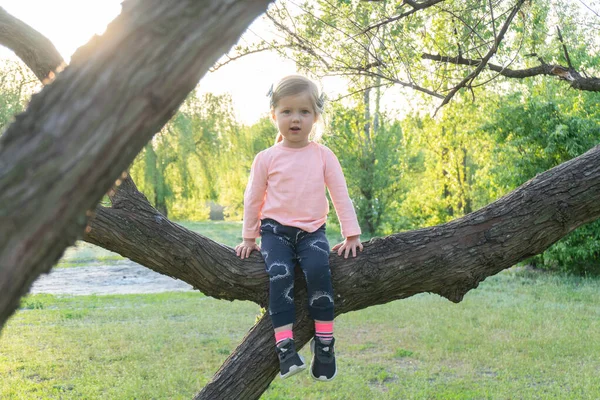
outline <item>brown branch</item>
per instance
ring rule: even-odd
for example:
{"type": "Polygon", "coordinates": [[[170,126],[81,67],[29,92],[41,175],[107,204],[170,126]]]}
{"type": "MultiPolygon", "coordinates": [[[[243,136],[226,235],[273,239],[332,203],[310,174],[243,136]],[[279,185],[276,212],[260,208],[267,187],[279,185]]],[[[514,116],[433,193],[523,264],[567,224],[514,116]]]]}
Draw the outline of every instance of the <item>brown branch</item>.
{"type": "MultiPolygon", "coordinates": [[[[336,315],[426,292],[436,293],[454,302],[460,302],[466,293],[477,286],[485,278],[543,251],[557,240],[577,227],[600,217],[600,145],[585,154],[537,176],[510,194],[475,212],[446,224],[371,240],[357,258],[344,259],[332,253],[330,260],[336,303],[336,315]]],[[[236,257],[233,250],[206,239],[198,242],[196,237],[175,236],[170,223],[165,220],[159,221],[151,214],[144,218],[132,209],[121,212],[123,220],[111,226],[112,246],[123,240],[132,240],[127,245],[127,252],[136,251],[145,257],[144,265],[151,265],[152,257],[174,256],[174,262],[164,266],[161,272],[184,280],[198,274],[207,274],[207,279],[199,289],[223,293],[229,300],[234,295],[241,299],[254,301],[259,296],[266,300],[268,279],[262,258],[256,253],[243,262],[236,257]],[[242,293],[239,286],[247,287],[249,281],[256,283],[255,293],[242,293]],[[141,229],[152,238],[133,236],[141,229]],[[173,247],[178,241],[185,246],[173,247]],[[165,240],[160,248],[156,243],[165,240]],[[140,249],[142,244],[151,246],[140,249]]],[[[276,374],[278,364],[273,349],[274,343],[270,322],[266,314],[227,360],[211,381],[195,398],[212,400],[237,398],[258,399],[276,374]]],[[[312,337],[314,325],[307,315],[305,285],[301,272],[297,269],[295,285],[296,317],[295,336],[299,348],[312,337]]]]}
{"type": "Polygon", "coordinates": [[[562,45],[567,64],[570,70],[574,70],[574,68],[571,62],[568,52],[567,48],[563,40],[562,34],[560,29],[558,26],[557,29],[558,37],[562,45]]]}
{"type": "Polygon", "coordinates": [[[585,3],[581,0],[579,0],[580,3],[594,14],[598,17],[600,18],[600,14],[590,7],[585,3]]]}
{"type": "MultiPolygon", "coordinates": [[[[312,55],[325,65],[328,69],[330,67],[329,63],[320,55],[316,53],[309,42],[285,25],[280,22],[273,16],[267,11],[265,15],[274,23],[276,27],[285,32],[289,35],[296,40],[295,46],[307,52],[312,55]]],[[[323,53],[327,53],[324,50],[319,48],[323,53]]]]}
{"type": "Polygon", "coordinates": [[[378,84],[374,85],[370,85],[367,87],[362,88],[351,92],[331,100],[334,102],[337,102],[349,97],[350,97],[356,94],[363,93],[368,90],[384,87],[388,87],[391,85],[389,84],[378,84]]]}
{"type": "MultiPolygon", "coordinates": [[[[342,30],[328,21],[319,17],[310,11],[306,9],[302,6],[294,3],[292,0],[292,4],[293,4],[308,15],[309,15],[316,20],[326,25],[332,29],[339,32],[346,37],[351,40],[359,47],[364,50],[367,55],[372,57],[377,60],[379,60],[376,54],[372,53],[369,45],[366,45],[356,39],[357,35],[353,36],[342,30]]],[[[439,0],[437,1],[443,1],[439,0]]]]}
{"type": "Polygon", "coordinates": [[[261,260],[247,261],[232,257],[233,250],[227,246],[220,245],[208,238],[198,234],[170,221],[152,207],[143,194],[139,192],[131,179],[127,176],[111,192],[111,200],[113,204],[112,208],[97,207],[95,213],[83,238],[86,242],[108,249],[157,272],[186,282],[207,295],[217,298],[231,300],[240,299],[249,300],[265,306],[268,283],[265,279],[264,265],[260,266],[261,260]],[[161,251],[149,251],[149,249],[161,249],[161,251]]]}
{"type": "Polygon", "coordinates": [[[405,87],[410,88],[437,98],[442,99],[445,97],[440,94],[411,82],[405,82],[395,78],[385,75],[376,72],[363,70],[359,68],[349,68],[347,69],[357,71],[357,75],[366,75],[387,80],[389,82],[405,87]]]}
{"type": "Polygon", "coordinates": [[[50,76],[59,71],[65,66],[63,59],[49,39],[20,20],[11,15],[0,6],[0,44],[12,50],[33,72],[40,81],[43,81],[50,76]]]}
{"type": "MultiPolygon", "coordinates": [[[[469,29],[470,33],[471,33],[477,36],[481,41],[481,42],[485,44],[489,43],[489,41],[487,41],[477,32],[475,28],[477,28],[480,24],[483,21],[484,17],[480,18],[474,26],[472,27],[463,17],[451,10],[449,10],[443,7],[441,7],[441,11],[442,11],[449,14],[454,18],[460,21],[463,25],[469,29]]],[[[456,35],[456,36],[458,40],[458,35],[456,35]]]]}
{"type": "MultiPolygon", "coordinates": [[[[341,73],[328,73],[327,76],[346,75],[351,75],[348,73],[344,73],[344,71],[352,71],[353,75],[364,75],[381,78],[393,83],[416,90],[437,98],[443,99],[444,96],[436,92],[420,86],[414,83],[401,81],[401,80],[368,70],[374,67],[384,65],[382,61],[378,60],[368,64],[364,67],[354,67],[342,60],[334,59],[334,61],[338,61],[344,65],[338,69],[341,73]]],[[[292,45],[307,52],[312,55],[320,61],[329,69],[333,68],[321,55],[317,54],[308,41],[296,33],[291,31],[289,27],[281,23],[273,16],[267,12],[267,17],[281,30],[287,33],[292,38],[296,41],[292,45]]],[[[323,49],[318,48],[321,52],[326,53],[323,49]]]]}
{"type": "MultiPolygon", "coordinates": [[[[587,91],[600,92],[600,78],[590,77],[592,78],[585,78],[578,72],[557,64],[548,64],[540,60],[542,64],[535,67],[519,70],[506,68],[498,65],[488,63],[485,67],[505,77],[509,78],[522,79],[541,75],[554,76],[566,81],[570,82],[570,86],[575,89],[587,91]]],[[[435,61],[460,65],[475,66],[480,65],[481,60],[468,59],[461,56],[454,57],[441,55],[429,54],[423,54],[421,58],[435,61]]]]}
{"type": "Polygon", "coordinates": [[[416,12],[433,6],[445,0],[429,0],[422,2],[417,2],[410,0],[404,0],[404,4],[411,5],[412,9],[396,16],[386,19],[374,24],[369,26],[363,30],[360,34],[365,34],[374,29],[376,29],[382,26],[396,21],[411,15],[416,12]]]}
{"type": "Polygon", "coordinates": [[[276,50],[281,50],[290,46],[283,45],[278,46],[270,46],[263,48],[254,49],[249,51],[232,56],[226,55],[227,59],[226,61],[221,63],[217,63],[211,67],[210,72],[214,72],[223,67],[231,62],[235,61],[249,55],[255,54],[267,51],[276,50]]]}

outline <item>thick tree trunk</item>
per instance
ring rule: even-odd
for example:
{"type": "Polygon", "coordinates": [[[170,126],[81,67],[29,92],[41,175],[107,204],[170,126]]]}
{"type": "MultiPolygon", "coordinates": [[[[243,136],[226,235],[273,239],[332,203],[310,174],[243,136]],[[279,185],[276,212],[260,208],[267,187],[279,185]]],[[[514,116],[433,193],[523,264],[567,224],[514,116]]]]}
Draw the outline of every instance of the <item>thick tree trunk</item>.
{"type": "Polygon", "coordinates": [[[266,304],[268,285],[261,259],[257,255],[250,261],[236,258],[231,248],[220,244],[171,222],[150,205],[146,198],[136,188],[132,180],[126,177],[119,187],[109,192],[113,206],[111,208],[97,207],[95,215],[85,236],[84,240],[118,253],[159,273],[185,281],[209,296],[230,300],[238,299],[249,300],[262,305],[266,304]]]}
{"type": "MultiPolygon", "coordinates": [[[[600,145],[585,154],[538,176],[503,198],[467,216],[443,225],[371,240],[357,259],[344,260],[332,254],[331,261],[336,300],[336,315],[424,292],[437,293],[456,302],[485,278],[543,250],[575,228],[600,216],[600,145]]],[[[84,111],[91,100],[98,103],[94,110],[103,110],[101,104],[111,104],[99,91],[95,99],[86,100],[80,85],[86,86],[84,69],[96,77],[94,63],[78,62],[66,79],[61,75],[51,90],[45,92],[0,142],[0,315],[3,323],[36,276],[52,264],[42,257],[45,251],[54,262],[64,246],[72,242],[85,221],[72,221],[86,209],[80,206],[103,193],[110,183],[95,191],[94,182],[109,183],[125,165],[119,152],[129,154],[128,141],[139,150],[144,142],[133,137],[134,131],[144,136],[161,121],[144,114],[144,103],[126,115],[138,115],[138,119],[116,120],[117,124],[106,133],[108,143],[114,145],[118,156],[111,155],[105,142],[82,142],[91,132],[99,136],[101,122],[84,111]],[[64,137],[72,141],[73,161],[64,165],[56,159],[64,137]],[[73,102],[61,102],[66,112],[49,104],[49,97],[59,100],[70,95],[73,102]],[[134,125],[142,117],[153,121],[146,124],[134,125]],[[57,182],[57,171],[61,173],[66,183],[57,182]],[[67,204],[66,194],[73,195],[73,204],[67,204]],[[26,161],[37,154],[28,169],[26,161]],[[28,262],[21,262],[18,255],[26,256],[28,262]],[[76,115],[83,117],[86,124],[80,123],[76,115]],[[88,163],[84,155],[88,155],[94,162],[88,163]],[[95,149],[102,149],[103,160],[95,149]],[[91,170],[96,162],[100,171],[91,170]],[[79,85],[69,85],[69,78],[79,85]],[[19,180],[31,184],[26,188],[19,180]],[[126,130],[131,123],[136,129],[126,130]],[[91,174],[87,183],[85,173],[91,174]],[[112,169],[112,163],[121,163],[112,169]]],[[[97,207],[85,240],[117,252],[158,272],[186,281],[205,293],[218,298],[250,300],[262,305],[266,304],[268,280],[261,257],[256,253],[248,260],[240,260],[229,247],[221,245],[170,222],[154,209],[125,174],[110,193],[112,208],[97,207]]],[[[197,397],[201,399],[259,398],[278,371],[270,322],[264,316],[197,397]]],[[[296,284],[298,319],[295,334],[300,346],[308,341],[314,330],[303,305],[306,301],[304,281],[297,271],[296,284]]],[[[135,38],[138,29],[151,26],[161,30],[156,21],[142,18],[133,30],[122,21],[113,25],[108,32],[123,30],[105,40],[118,45],[117,37],[126,31],[135,38]]],[[[100,46],[94,62],[105,62],[108,88],[113,88],[107,47],[100,46]]],[[[183,12],[189,2],[172,2],[166,9],[154,10],[157,14],[183,12]]],[[[215,4],[205,6],[214,12],[222,12],[225,19],[233,17],[215,4]]],[[[132,93],[147,93],[133,82],[132,93]]],[[[123,71],[133,80],[142,77],[123,71]]],[[[179,90],[173,90],[168,96],[179,95],[179,90]]],[[[172,104],[165,100],[158,108],[172,104]]],[[[130,102],[136,98],[124,93],[130,102]]],[[[166,49],[155,48],[157,55],[166,49]]],[[[88,90],[94,93],[93,81],[88,90]]],[[[159,63],[152,68],[167,67],[159,63]]],[[[166,72],[161,78],[168,81],[166,72]]]]}
{"type": "MultiPolygon", "coordinates": [[[[205,386],[202,391],[195,396],[194,400],[209,399],[259,399],[276,375],[278,371],[277,357],[274,350],[275,343],[272,337],[272,326],[269,316],[265,313],[231,355],[227,358],[222,366],[217,372],[210,383],[205,386]]],[[[309,325],[306,321],[304,325],[309,325]]]]}
{"type": "Polygon", "coordinates": [[[92,41],[76,52],[69,67],[59,74],[56,80],[34,96],[26,112],[20,115],[0,139],[0,294],[0,326],[3,326],[35,279],[54,265],[65,249],[82,233],[87,221],[86,210],[93,208],[148,140],[165,124],[201,77],[239,37],[253,19],[266,8],[270,0],[167,0],[129,1],[124,2],[122,14],[111,23],[105,35],[92,41]]]}

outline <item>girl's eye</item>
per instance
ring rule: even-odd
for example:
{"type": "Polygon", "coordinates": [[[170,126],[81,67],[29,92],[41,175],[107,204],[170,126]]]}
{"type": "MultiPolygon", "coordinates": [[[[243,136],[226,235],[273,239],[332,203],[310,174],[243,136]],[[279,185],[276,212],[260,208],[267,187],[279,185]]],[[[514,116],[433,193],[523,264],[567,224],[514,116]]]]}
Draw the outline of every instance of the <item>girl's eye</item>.
{"type": "Polygon", "coordinates": [[[310,114],[310,111],[308,110],[303,110],[302,113],[305,114],[310,114]]]}
{"type": "Polygon", "coordinates": [[[288,114],[291,112],[288,110],[283,110],[282,113],[284,114],[288,114]]]}

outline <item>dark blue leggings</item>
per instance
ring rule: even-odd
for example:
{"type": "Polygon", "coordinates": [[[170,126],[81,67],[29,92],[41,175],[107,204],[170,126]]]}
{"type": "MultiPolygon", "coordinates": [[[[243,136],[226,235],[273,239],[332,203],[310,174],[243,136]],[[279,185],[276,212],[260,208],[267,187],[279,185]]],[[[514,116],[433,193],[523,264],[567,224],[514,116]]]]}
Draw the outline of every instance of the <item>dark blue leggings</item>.
{"type": "Polygon", "coordinates": [[[261,252],[264,258],[270,279],[270,292],[269,311],[274,329],[292,323],[295,319],[294,294],[294,266],[299,263],[306,279],[308,296],[308,308],[311,319],[331,322],[334,318],[334,304],[330,270],[328,261],[330,249],[325,233],[325,223],[317,231],[310,233],[295,227],[283,225],[272,219],[263,219],[261,223],[261,252]]]}

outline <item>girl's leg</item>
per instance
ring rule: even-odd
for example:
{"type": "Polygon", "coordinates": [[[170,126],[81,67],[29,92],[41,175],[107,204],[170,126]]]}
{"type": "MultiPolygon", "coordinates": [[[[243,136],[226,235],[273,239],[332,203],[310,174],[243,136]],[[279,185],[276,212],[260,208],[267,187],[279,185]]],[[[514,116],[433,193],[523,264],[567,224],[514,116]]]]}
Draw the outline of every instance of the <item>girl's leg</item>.
{"type": "Polygon", "coordinates": [[[269,303],[269,312],[275,331],[289,330],[295,319],[294,294],[294,270],[296,259],[295,251],[292,245],[284,231],[285,227],[271,220],[265,220],[261,225],[261,250],[265,263],[270,282],[269,303]]]}
{"type": "Polygon", "coordinates": [[[333,320],[331,321],[323,321],[315,320],[315,336],[320,338],[322,342],[327,343],[331,342],[333,338],[333,328],[334,324],[333,320]]]}
{"type": "Polygon", "coordinates": [[[276,328],[274,328],[276,345],[283,341],[287,339],[293,339],[293,324],[289,324],[276,328]]]}
{"type": "Polygon", "coordinates": [[[306,368],[304,361],[296,352],[293,337],[292,329],[295,318],[294,297],[294,269],[296,261],[296,253],[286,228],[274,221],[266,220],[261,225],[261,250],[266,266],[270,281],[269,312],[275,332],[276,348],[280,363],[280,377],[286,378],[306,368]]]}
{"type": "Polygon", "coordinates": [[[325,227],[324,225],[316,231],[311,233],[307,233],[302,236],[296,245],[298,258],[306,280],[308,295],[308,308],[311,318],[316,321],[327,322],[332,322],[334,317],[334,301],[329,262],[330,247],[325,234],[325,227]]]}
{"type": "Polygon", "coordinates": [[[314,379],[324,381],[330,381],[336,376],[337,372],[335,357],[333,331],[334,301],[329,264],[329,244],[325,235],[325,225],[314,232],[306,234],[297,244],[297,254],[306,279],[308,294],[308,307],[310,315],[315,321],[316,336],[311,343],[311,350],[313,354],[310,371],[314,379]]]}

